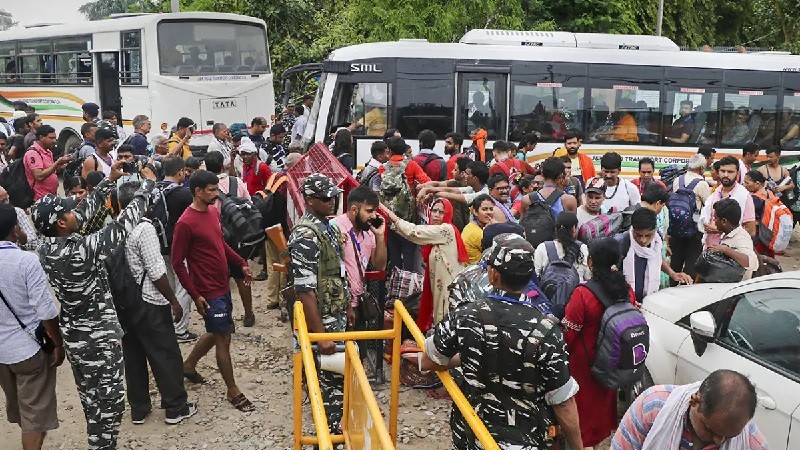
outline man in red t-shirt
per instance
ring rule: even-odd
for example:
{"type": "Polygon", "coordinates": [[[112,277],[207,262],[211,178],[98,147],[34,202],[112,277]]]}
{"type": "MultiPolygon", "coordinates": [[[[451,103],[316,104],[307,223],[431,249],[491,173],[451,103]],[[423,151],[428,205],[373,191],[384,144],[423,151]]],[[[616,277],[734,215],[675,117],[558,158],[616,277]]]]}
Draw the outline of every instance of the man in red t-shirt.
{"type": "Polygon", "coordinates": [[[193,202],[184,212],[174,227],[171,264],[180,282],[194,301],[197,309],[205,319],[206,332],[198,341],[190,354],[184,362],[184,375],[190,382],[203,383],[204,379],[196,370],[197,363],[212,347],[216,347],[216,358],[219,369],[227,388],[227,400],[242,412],[252,411],[256,408],[239,389],[234,379],[230,350],[231,334],[233,329],[232,301],[229,286],[229,266],[241,268],[245,285],[252,282],[252,272],[247,262],[224,242],[219,212],[213,205],[217,198],[219,180],[216,174],[209,171],[197,171],[190,177],[189,186],[193,196],[193,202]]]}
{"type": "Polygon", "coordinates": [[[433,150],[435,145],[437,136],[433,131],[427,129],[420,132],[418,137],[419,141],[420,151],[413,159],[423,170],[430,179],[436,181],[443,181],[447,179],[447,165],[444,159],[433,150]]]}
{"type": "Polygon", "coordinates": [[[264,189],[272,173],[271,169],[266,163],[259,160],[258,154],[258,150],[255,145],[250,139],[245,137],[241,139],[241,143],[236,150],[241,156],[243,164],[242,171],[242,179],[247,186],[247,190],[251,196],[264,189]]]}
{"type": "Polygon", "coordinates": [[[53,127],[49,125],[41,125],[36,132],[36,139],[24,156],[24,163],[26,179],[34,192],[34,202],[49,194],[58,195],[58,176],[56,172],[70,162],[71,156],[63,156],[54,161],[51,150],[55,145],[57,140],[56,133],[53,127]]]}
{"type": "Polygon", "coordinates": [[[536,175],[535,171],[527,162],[519,160],[515,158],[516,148],[512,143],[504,141],[496,141],[493,145],[492,151],[495,162],[491,165],[489,172],[491,176],[499,174],[505,175],[511,182],[515,181],[513,176],[517,173],[531,175],[536,175]]]}
{"type": "Polygon", "coordinates": [[[638,164],[640,177],[630,181],[639,191],[641,195],[649,184],[655,183],[667,191],[666,185],[661,181],[654,178],[654,161],[648,157],[644,157],[639,160],[638,164]]]}

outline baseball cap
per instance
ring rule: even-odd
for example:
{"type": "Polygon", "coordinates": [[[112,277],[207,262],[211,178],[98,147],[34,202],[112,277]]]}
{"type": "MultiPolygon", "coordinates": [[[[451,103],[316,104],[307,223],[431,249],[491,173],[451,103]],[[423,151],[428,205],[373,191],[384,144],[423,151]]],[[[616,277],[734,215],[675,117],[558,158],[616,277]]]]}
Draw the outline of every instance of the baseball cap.
{"type": "Polygon", "coordinates": [[[337,186],[336,186],[330,178],[320,173],[313,173],[303,181],[302,188],[303,194],[307,196],[324,197],[335,197],[343,191],[337,186]]]}
{"type": "Polygon", "coordinates": [[[32,212],[32,220],[38,231],[44,234],[50,230],[64,213],[68,212],[74,209],[77,204],[76,198],[72,197],[59,197],[49,193],[33,205],[32,212]]]}
{"type": "Polygon", "coordinates": [[[112,131],[105,127],[98,127],[95,133],[95,141],[97,142],[112,138],[116,139],[116,133],[112,132],[112,131]]]}
{"type": "Polygon", "coordinates": [[[96,117],[99,113],[100,107],[96,103],[92,103],[90,102],[88,103],[84,103],[81,108],[85,112],[89,114],[94,117],[96,117]]]}
{"type": "Polygon", "coordinates": [[[527,275],[533,272],[534,268],[534,248],[526,239],[519,235],[510,233],[505,233],[494,238],[492,246],[483,254],[483,261],[488,265],[493,267],[503,274],[512,275],[527,275]]]}
{"type": "Polygon", "coordinates": [[[601,177],[594,177],[587,182],[585,187],[584,192],[593,192],[602,194],[606,194],[605,193],[606,188],[604,179],[601,177]]]}
{"type": "Polygon", "coordinates": [[[12,114],[12,119],[14,120],[23,118],[27,116],[27,113],[24,111],[14,111],[12,114]]]}

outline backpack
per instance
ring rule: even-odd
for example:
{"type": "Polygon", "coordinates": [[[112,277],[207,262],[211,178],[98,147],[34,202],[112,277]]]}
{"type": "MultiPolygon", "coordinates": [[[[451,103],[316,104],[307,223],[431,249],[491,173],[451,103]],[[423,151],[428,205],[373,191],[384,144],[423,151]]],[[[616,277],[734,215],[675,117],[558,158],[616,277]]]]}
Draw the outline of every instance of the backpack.
{"type": "Polygon", "coordinates": [[[668,235],[676,237],[689,237],[693,236],[699,232],[695,216],[698,212],[697,210],[696,197],[694,190],[697,184],[704,179],[698,178],[691,181],[689,185],[685,185],[685,175],[682,175],[678,180],[679,185],[677,190],[671,195],[667,203],[669,215],[669,220],[668,235]]]}
{"type": "Polygon", "coordinates": [[[174,183],[167,185],[164,183],[159,183],[160,188],[157,192],[155,201],[148,216],[156,230],[161,250],[162,255],[169,255],[174,231],[174,227],[170,220],[169,211],[167,203],[167,196],[180,186],[174,183]]]}
{"type": "Polygon", "coordinates": [[[578,239],[587,244],[595,239],[613,236],[618,233],[622,226],[623,218],[623,213],[613,212],[608,214],[600,214],[581,225],[578,231],[578,239]]]}
{"type": "Polygon", "coordinates": [[[659,169],[659,177],[662,182],[667,186],[667,190],[671,191],[674,180],[687,172],[687,167],[673,164],[659,169]]]}
{"type": "Polygon", "coordinates": [[[554,241],[548,241],[544,243],[548,259],[548,263],[542,272],[539,285],[542,291],[552,304],[554,315],[560,319],[563,319],[566,306],[574,289],[580,284],[580,278],[573,262],[578,258],[574,254],[574,248],[578,246],[578,252],[580,252],[580,248],[577,242],[569,248],[565,248],[565,254],[563,259],[559,258],[554,241]]]}
{"type": "Polygon", "coordinates": [[[136,279],[133,275],[126,255],[127,239],[123,239],[120,245],[113,249],[103,262],[109,289],[112,296],[115,309],[122,325],[127,325],[132,324],[132,313],[133,309],[137,303],[142,301],[142,289],[146,273],[146,267],[143,273],[141,279],[136,279]]]}
{"type": "Polygon", "coordinates": [[[263,190],[259,192],[251,198],[253,203],[261,214],[262,220],[261,228],[265,229],[273,225],[284,222],[280,218],[281,213],[285,216],[286,212],[285,207],[285,202],[282,203],[283,209],[276,210],[276,195],[280,186],[287,182],[288,176],[278,173],[273,173],[269,178],[263,190]]]}
{"type": "Polygon", "coordinates": [[[798,174],[800,170],[800,164],[797,164],[789,169],[789,175],[790,180],[794,183],[795,187],[789,192],[785,191],[781,198],[784,203],[787,206],[791,208],[800,196],[800,179],[798,178],[798,174]]]}
{"type": "Polygon", "coordinates": [[[34,202],[34,191],[32,187],[28,182],[25,172],[24,157],[18,158],[4,169],[0,175],[0,184],[8,193],[10,203],[17,208],[28,209],[34,202]]]}
{"type": "MultiPolygon", "coordinates": [[[[424,171],[428,164],[438,159],[442,161],[444,160],[437,154],[433,153],[428,155],[421,165],[421,167],[424,171]]],[[[445,164],[443,169],[442,164],[440,164],[439,171],[439,181],[446,180],[447,178],[447,171],[445,164]]]]}
{"type": "Polygon", "coordinates": [[[535,249],[542,242],[553,240],[555,235],[555,217],[551,207],[565,194],[559,189],[555,189],[545,201],[537,191],[528,195],[531,203],[519,223],[525,231],[526,237],[535,249]]]}
{"type": "Polygon", "coordinates": [[[788,246],[793,233],[794,220],[792,211],[775,196],[765,202],[763,215],[761,221],[758,225],[758,239],[771,250],[775,252],[780,252],[785,250],[788,246]]]}
{"type": "Polygon", "coordinates": [[[503,161],[499,161],[496,163],[507,177],[510,181],[517,174],[522,172],[522,161],[515,158],[509,158],[503,161]],[[508,163],[511,162],[510,166],[508,163]]]}
{"type": "Polygon", "coordinates": [[[63,176],[64,180],[65,180],[71,177],[78,176],[82,176],[82,170],[85,160],[90,157],[95,159],[95,170],[99,170],[99,162],[94,154],[88,156],[83,158],[78,157],[79,151],[72,153],[72,159],[65,166],[63,172],[63,176]]]}
{"type": "Polygon", "coordinates": [[[598,299],[605,309],[600,322],[600,330],[597,337],[597,353],[591,369],[594,378],[607,389],[619,389],[628,387],[640,380],[645,369],[645,360],[649,352],[649,327],[642,313],[626,299],[611,299],[607,298],[603,289],[594,279],[583,285],[590,290],[598,299]]]}
{"type": "Polygon", "coordinates": [[[405,171],[409,161],[405,160],[396,165],[391,162],[384,163],[384,172],[381,179],[381,188],[379,194],[380,202],[396,214],[400,218],[410,222],[414,222],[416,205],[408,184],[405,171]]]}
{"type": "Polygon", "coordinates": [[[237,197],[238,183],[237,178],[229,177],[229,194],[224,194],[221,190],[218,195],[222,203],[220,211],[220,217],[222,225],[223,237],[226,243],[241,256],[246,260],[251,258],[264,242],[266,238],[265,229],[261,227],[262,223],[262,216],[259,210],[249,199],[237,197]]]}

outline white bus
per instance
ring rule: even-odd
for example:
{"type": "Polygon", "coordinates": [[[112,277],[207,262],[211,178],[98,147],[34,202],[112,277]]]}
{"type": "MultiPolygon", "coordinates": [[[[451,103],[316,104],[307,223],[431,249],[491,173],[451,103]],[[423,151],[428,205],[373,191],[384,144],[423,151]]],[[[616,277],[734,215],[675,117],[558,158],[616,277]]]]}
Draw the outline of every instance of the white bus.
{"type": "Polygon", "coordinates": [[[518,142],[528,133],[535,133],[540,141],[529,161],[544,159],[562,144],[567,129],[580,130],[586,135],[582,149],[597,161],[604,152],[613,150],[624,156],[624,175],[636,174],[638,158],[650,155],[658,166],[685,162],[701,144],[710,144],[722,154],[741,155],[742,144],[752,141],[764,146],[782,142],[787,159],[796,158],[800,135],[800,57],[781,54],[729,54],[683,51],[665,37],[492,30],[471,30],[457,43],[431,43],[419,40],[363,44],[334,50],[323,64],[320,85],[305,138],[309,141],[323,141],[331,127],[356,121],[367,125],[356,133],[358,166],[368,161],[370,144],[389,128],[396,128],[415,149],[418,132],[430,128],[438,135],[437,150],[442,151],[446,133],[459,132],[469,145],[469,134],[480,125],[488,131],[490,141],[501,139],[518,142]],[[688,137],[679,131],[681,120],[690,123],[688,137]],[[680,117],[682,101],[689,115],[680,117]],[[681,144],[668,138],[687,141],[681,144]]]}
{"type": "Polygon", "coordinates": [[[153,125],[150,137],[159,132],[167,134],[181,116],[192,118],[197,127],[190,144],[200,148],[209,145],[213,123],[248,122],[258,114],[269,118],[274,115],[274,93],[265,22],[254,18],[232,14],[199,12],[161,14],[117,15],[110,19],[62,25],[44,25],[0,32],[0,116],[11,118],[14,101],[24,101],[34,107],[45,123],[54,126],[58,133],[60,150],[73,148],[81,142],[82,104],[90,101],[99,104],[102,110],[113,110],[122,121],[127,134],[132,133],[132,120],[135,115],[144,114],[150,117],[153,125]]]}

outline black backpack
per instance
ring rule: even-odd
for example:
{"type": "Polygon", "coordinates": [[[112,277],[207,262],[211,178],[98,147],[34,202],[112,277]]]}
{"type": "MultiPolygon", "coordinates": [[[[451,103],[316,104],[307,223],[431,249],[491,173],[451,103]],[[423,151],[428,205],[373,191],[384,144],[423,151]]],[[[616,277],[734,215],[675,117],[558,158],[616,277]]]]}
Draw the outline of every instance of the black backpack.
{"type": "Polygon", "coordinates": [[[552,210],[552,206],[565,194],[561,189],[555,189],[546,199],[542,199],[541,195],[537,192],[533,192],[529,196],[531,203],[520,221],[520,225],[525,229],[526,238],[535,249],[540,244],[547,241],[554,240],[555,236],[555,216],[552,210]]]}
{"type": "Polygon", "coordinates": [[[99,170],[99,162],[94,154],[88,156],[83,158],[78,157],[79,153],[74,151],[73,155],[73,159],[66,164],[63,170],[63,179],[65,180],[71,177],[76,176],[82,176],[82,170],[85,160],[90,157],[95,160],[95,170],[99,170]]]}
{"type": "Polygon", "coordinates": [[[175,183],[167,184],[162,182],[158,184],[160,188],[157,192],[156,199],[148,215],[156,231],[158,237],[162,255],[169,255],[171,250],[171,246],[174,230],[174,220],[170,220],[169,210],[167,202],[167,198],[175,189],[181,186],[175,183]]]}
{"type": "Polygon", "coordinates": [[[146,273],[146,268],[142,275],[141,279],[136,279],[132,273],[129,263],[126,256],[127,239],[123,239],[122,243],[111,251],[103,262],[110,292],[113,299],[115,308],[121,324],[124,328],[135,323],[133,312],[136,304],[142,301],[142,289],[146,273]]]}
{"type": "Polygon", "coordinates": [[[227,244],[246,260],[251,258],[266,239],[266,232],[262,226],[262,214],[253,202],[249,199],[237,197],[238,183],[237,178],[229,177],[229,194],[225,195],[221,190],[218,195],[222,203],[220,215],[224,240],[227,244]]]}
{"type": "Polygon", "coordinates": [[[24,157],[17,159],[5,168],[0,175],[0,184],[8,193],[10,203],[14,206],[24,209],[29,208],[34,202],[34,192],[32,187],[28,182],[25,172],[24,157]]]}

